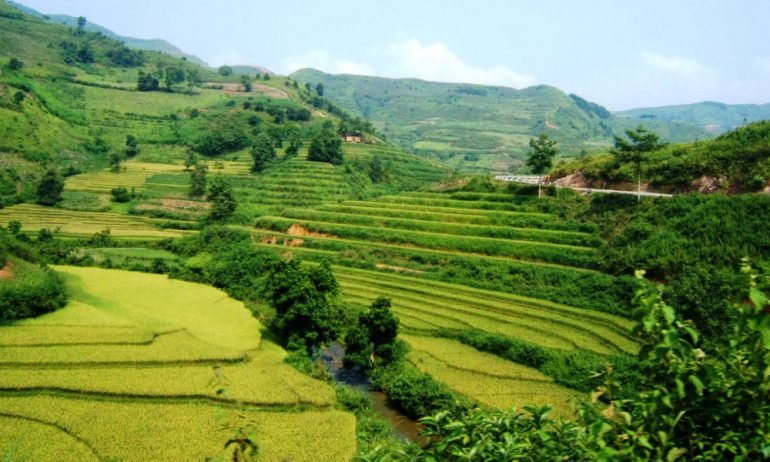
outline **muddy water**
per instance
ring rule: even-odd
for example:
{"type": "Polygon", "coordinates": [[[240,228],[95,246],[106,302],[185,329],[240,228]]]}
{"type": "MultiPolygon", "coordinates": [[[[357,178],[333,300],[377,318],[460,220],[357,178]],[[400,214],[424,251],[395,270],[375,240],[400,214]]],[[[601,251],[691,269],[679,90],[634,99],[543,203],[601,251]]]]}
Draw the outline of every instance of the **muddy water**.
{"type": "Polygon", "coordinates": [[[372,390],[369,378],[357,371],[351,371],[343,368],[344,347],[335,342],[331,346],[322,351],[322,359],[338,383],[362,392],[366,394],[372,403],[372,408],[386,420],[390,423],[396,436],[412,442],[425,443],[425,438],[418,435],[422,428],[419,423],[404,415],[390,403],[385,393],[372,390]]]}

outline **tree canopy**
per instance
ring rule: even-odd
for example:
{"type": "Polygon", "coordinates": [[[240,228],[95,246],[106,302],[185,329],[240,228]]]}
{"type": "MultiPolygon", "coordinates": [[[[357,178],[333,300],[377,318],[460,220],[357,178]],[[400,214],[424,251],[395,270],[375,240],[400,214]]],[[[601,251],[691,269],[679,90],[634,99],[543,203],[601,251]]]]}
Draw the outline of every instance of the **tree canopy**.
{"type": "Polygon", "coordinates": [[[334,165],[338,165],[342,164],[343,160],[342,143],[334,128],[333,124],[329,121],[325,121],[320,130],[311,138],[308,150],[308,160],[313,161],[328,162],[334,165]]]}

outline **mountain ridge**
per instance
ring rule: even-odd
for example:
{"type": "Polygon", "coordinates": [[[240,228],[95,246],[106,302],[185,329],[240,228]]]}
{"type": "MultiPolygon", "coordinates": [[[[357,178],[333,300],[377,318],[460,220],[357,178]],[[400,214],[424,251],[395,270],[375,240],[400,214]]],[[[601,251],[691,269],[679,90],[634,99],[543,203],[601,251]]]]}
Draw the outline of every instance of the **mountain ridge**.
{"type": "MultiPolygon", "coordinates": [[[[524,171],[529,139],[543,132],[559,141],[563,159],[575,158],[611,147],[612,137],[640,123],[632,119],[616,117],[602,106],[548,85],[537,85],[521,89],[477,84],[434,82],[411,78],[398,79],[346,74],[329,74],[313,69],[301,69],[289,75],[301,83],[322,84],[327,96],[354,114],[367,118],[383,133],[402,148],[427,157],[436,159],[462,172],[524,171]]],[[[690,123],[651,121],[642,122],[668,141],[678,142],[707,138],[714,135],[690,123]]]]}

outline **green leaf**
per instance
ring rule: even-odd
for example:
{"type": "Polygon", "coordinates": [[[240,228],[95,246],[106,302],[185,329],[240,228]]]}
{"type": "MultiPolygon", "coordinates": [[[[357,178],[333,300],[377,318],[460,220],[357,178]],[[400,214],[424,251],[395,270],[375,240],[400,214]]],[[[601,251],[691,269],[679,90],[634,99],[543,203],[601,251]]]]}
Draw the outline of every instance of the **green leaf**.
{"type": "Polygon", "coordinates": [[[685,455],[687,452],[685,449],[681,448],[672,448],[668,453],[666,459],[668,462],[672,462],[685,455]]]}
{"type": "Polygon", "coordinates": [[[691,384],[695,387],[698,394],[699,395],[703,395],[704,385],[702,382],[698,377],[694,375],[690,375],[688,379],[691,384]]]}

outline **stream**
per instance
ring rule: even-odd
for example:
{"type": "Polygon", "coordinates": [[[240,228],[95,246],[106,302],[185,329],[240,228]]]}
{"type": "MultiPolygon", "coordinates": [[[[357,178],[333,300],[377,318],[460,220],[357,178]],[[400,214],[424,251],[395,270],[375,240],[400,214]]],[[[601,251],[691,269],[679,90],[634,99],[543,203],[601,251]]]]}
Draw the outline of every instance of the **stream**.
{"type": "Polygon", "coordinates": [[[372,390],[369,378],[358,371],[351,371],[343,367],[343,360],[345,352],[345,347],[334,341],[331,346],[321,351],[321,357],[327,368],[332,374],[336,382],[366,394],[371,401],[373,410],[382,416],[392,426],[394,435],[407,441],[423,444],[426,439],[418,434],[422,428],[420,424],[403,414],[389,402],[387,395],[382,392],[372,390]]]}

